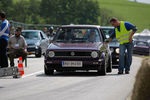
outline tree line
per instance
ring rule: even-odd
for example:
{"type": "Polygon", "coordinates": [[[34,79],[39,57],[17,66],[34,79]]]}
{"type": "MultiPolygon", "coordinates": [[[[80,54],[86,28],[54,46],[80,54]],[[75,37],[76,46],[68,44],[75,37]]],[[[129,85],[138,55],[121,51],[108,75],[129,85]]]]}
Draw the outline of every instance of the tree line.
{"type": "Polygon", "coordinates": [[[109,11],[106,9],[101,9],[97,0],[19,0],[15,2],[13,1],[15,0],[1,0],[0,3],[0,9],[6,13],[9,20],[12,20],[25,23],[28,24],[57,24],[61,25],[66,24],[93,24],[108,25],[109,23],[109,19],[111,16],[111,11],[109,11]]]}

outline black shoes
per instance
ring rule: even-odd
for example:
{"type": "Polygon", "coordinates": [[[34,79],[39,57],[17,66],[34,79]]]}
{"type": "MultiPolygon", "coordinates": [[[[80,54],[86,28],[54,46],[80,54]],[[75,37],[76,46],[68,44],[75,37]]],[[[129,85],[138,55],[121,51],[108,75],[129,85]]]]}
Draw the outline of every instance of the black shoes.
{"type": "MultiPolygon", "coordinates": [[[[118,73],[119,75],[123,74],[123,72],[119,71],[118,73]]],[[[130,74],[129,71],[125,71],[125,74],[130,74]]]]}
{"type": "Polygon", "coordinates": [[[130,74],[129,71],[125,71],[125,74],[130,74]]]}
{"type": "Polygon", "coordinates": [[[123,72],[118,72],[119,75],[123,74],[123,72]]]}

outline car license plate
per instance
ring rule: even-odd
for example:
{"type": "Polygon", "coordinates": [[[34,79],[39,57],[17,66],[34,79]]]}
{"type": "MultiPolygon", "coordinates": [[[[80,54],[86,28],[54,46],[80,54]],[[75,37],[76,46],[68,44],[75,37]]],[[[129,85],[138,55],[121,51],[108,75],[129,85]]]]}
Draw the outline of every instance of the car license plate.
{"type": "Polygon", "coordinates": [[[28,52],[28,54],[34,54],[34,52],[28,52]]]}
{"type": "Polygon", "coordinates": [[[62,61],[62,67],[82,67],[82,61],[62,61]]]}

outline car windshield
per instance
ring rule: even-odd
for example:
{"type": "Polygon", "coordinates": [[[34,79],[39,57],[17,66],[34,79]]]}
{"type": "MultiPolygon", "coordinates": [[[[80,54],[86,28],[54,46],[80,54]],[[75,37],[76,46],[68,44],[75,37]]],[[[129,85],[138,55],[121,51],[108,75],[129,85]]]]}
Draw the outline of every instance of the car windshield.
{"type": "Polygon", "coordinates": [[[150,45],[146,42],[140,41],[135,43],[137,44],[135,45],[142,46],[146,46],[150,45]]]}
{"type": "Polygon", "coordinates": [[[22,32],[22,36],[26,39],[32,39],[36,40],[40,38],[39,37],[38,32],[22,32]]]}
{"type": "Polygon", "coordinates": [[[63,42],[67,43],[71,42],[72,43],[77,43],[75,42],[79,43],[92,42],[101,42],[101,40],[100,35],[98,30],[94,28],[60,28],[57,32],[55,39],[54,37],[54,42],[63,42]]]}
{"type": "MultiPolygon", "coordinates": [[[[102,28],[102,30],[107,39],[110,38],[113,32],[113,28],[102,28]]],[[[117,39],[115,38],[111,41],[116,42],[117,42],[117,39]]]]}
{"type": "Polygon", "coordinates": [[[142,40],[150,40],[150,36],[142,36],[138,35],[133,37],[135,38],[133,39],[142,40]]]}

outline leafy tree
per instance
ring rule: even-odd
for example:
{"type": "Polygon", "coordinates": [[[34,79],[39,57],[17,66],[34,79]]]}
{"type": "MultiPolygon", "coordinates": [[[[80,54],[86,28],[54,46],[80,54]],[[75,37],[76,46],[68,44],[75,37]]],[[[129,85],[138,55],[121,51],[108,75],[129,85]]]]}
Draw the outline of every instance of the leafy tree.
{"type": "Polygon", "coordinates": [[[0,9],[6,12],[9,20],[11,19],[12,20],[29,24],[72,24],[70,23],[77,24],[94,24],[109,25],[109,20],[111,16],[111,11],[110,11],[106,9],[100,9],[99,4],[97,1],[98,0],[18,0],[18,1],[14,3],[13,0],[0,0],[0,9]]]}
{"type": "Polygon", "coordinates": [[[94,1],[88,0],[42,0],[41,3],[41,15],[48,20],[46,20],[46,23],[57,24],[68,24],[72,23],[77,24],[98,24],[98,16],[100,16],[100,9],[98,3],[94,1]]]}
{"type": "Polygon", "coordinates": [[[110,15],[113,13],[107,9],[103,8],[101,10],[102,15],[101,13],[100,20],[100,24],[106,26],[104,25],[109,25],[111,23],[109,21],[111,17],[114,17],[110,15]]]}
{"type": "MultiPolygon", "coordinates": [[[[27,17],[29,16],[29,2],[24,0],[19,0],[21,1],[16,2],[14,6],[13,17],[13,19],[14,21],[25,22],[27,17]]],[[[31,23],[33,23],[32,20],[31,23]]]]}
{"type": "Polygon", "coordinates": [[[0,7],[1,11],[2,11],[6,12],[7,16],[7,17],[12,18],[12,14],[14,13],[12,13],[14,9],[13,8],[13,4],[12,0],[0,0],[0,7]]]}

